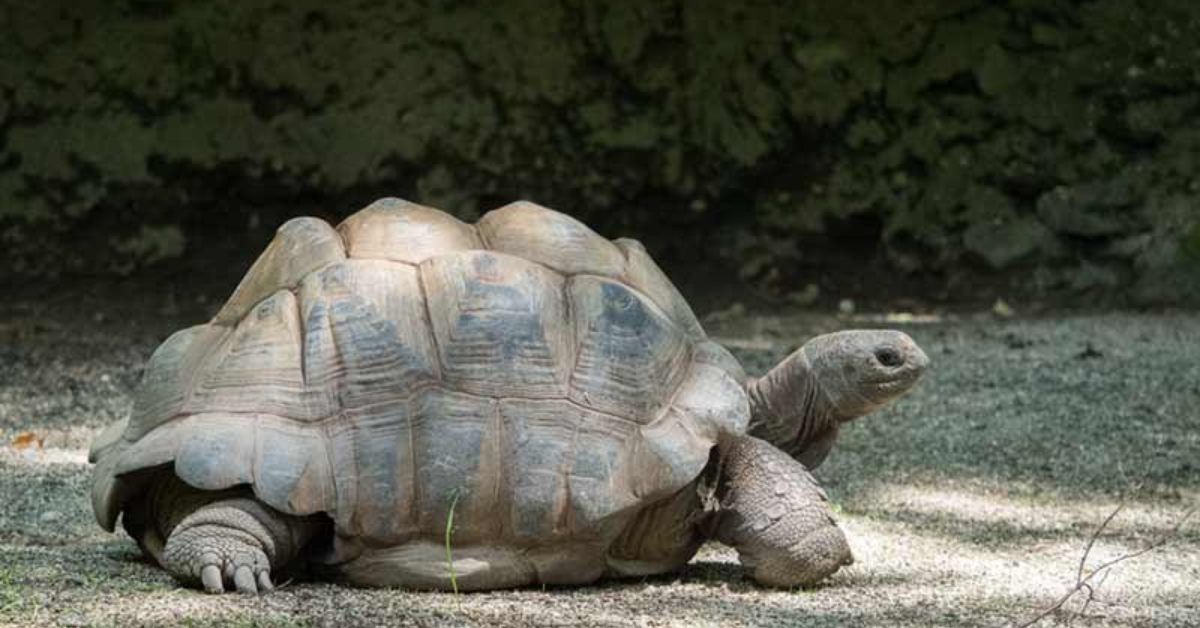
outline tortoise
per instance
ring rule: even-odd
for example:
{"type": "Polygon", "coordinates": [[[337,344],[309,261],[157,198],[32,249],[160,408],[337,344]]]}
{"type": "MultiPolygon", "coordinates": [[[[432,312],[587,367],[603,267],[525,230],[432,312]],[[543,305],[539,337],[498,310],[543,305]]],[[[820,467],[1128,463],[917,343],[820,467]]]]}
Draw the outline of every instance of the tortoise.
{"type": "Polygon", "coordinates": [[[463,590],[590,583],[604,577],[646,576],[678,570],[709,538],[731,545],[763,586],[792,587],[815,584],[853,559],[812,471],[826,457],[843,424],[907,392],[927,366],[927,357],[905,333],[883,330],[845,331],[814,337],[761,378],[748,378],[732,354],[708,337],[687,303],[637,240],[608,240],[567,215],[522,200],[489,212],[472,225],[427,206],[391,198],[377,201],[334,227],[317,218],[286,221],[211,322],[176,331],[152,353],[129,416],[105,429],[92,443],[92,504],[99,524],[111,532],[118,518],[145,553],[183,583],[212,591],[268,591],[278,574],[294,569],[354,585],[463,590]]]}

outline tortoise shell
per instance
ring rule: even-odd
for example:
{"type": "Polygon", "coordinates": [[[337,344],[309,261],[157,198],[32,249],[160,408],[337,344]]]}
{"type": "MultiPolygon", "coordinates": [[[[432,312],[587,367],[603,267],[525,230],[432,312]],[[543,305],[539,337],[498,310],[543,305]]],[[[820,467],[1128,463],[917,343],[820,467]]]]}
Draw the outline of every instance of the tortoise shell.
{"type": "Polygon", "coordinates": [[[640,507],[671,495],[699,476],[722,435],[745,433],[749,412],[737,360],[708,339],[685,301],[637,241],[607,240],[564,214],[522,201],[492,211],[472,226],[436,209],[385,198],[347,218],[336,230],[317,218],[287,221],[212,321],[172,334],[151,357],[130,416],[102,433],[92,448],[97,465],[92,499],[98,522],[111,531],[119,512],[142,492],[147,470],[171,468],[182,481],[206,491],[248,484],[259,499],[280,511],[299,515],[324,512],[333,519],[339,537],[385,546],[440,534],[453,507],[456,544],[502,540],[518,545],[577,539],[612,539],[640,507]]]}

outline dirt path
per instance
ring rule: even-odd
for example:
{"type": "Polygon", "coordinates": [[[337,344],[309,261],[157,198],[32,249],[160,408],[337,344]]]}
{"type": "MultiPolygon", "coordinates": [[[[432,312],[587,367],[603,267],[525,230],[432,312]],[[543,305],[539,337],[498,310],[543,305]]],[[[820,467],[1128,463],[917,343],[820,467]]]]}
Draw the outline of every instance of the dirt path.
{"type": "MultiPolygon", "coordinates": [[[[0,624],[29,625],[470,625],[772,626],[785,625],[1002,625],[1033,615],[1072,584],[1082,550],[1098,524],[1128,492],[1129,503],[1091,550],[1096,563],[1144,546],[1168,531],[1200,498],[1200,315],[1114,315],[1019,321],[949,320],[907,326],[934,360],[934,370],[916,392],[892,407],[853,425],[818,474],[836,503],[858,561],[814,591],[784,592],[760,589],[743,577],[733,552],[713,544],[676,577],[563,590],[529,590],[463,595],[353,590],[324,584],[294,583],[264,597],[210,596],[179,588],[161,571],[142,561],[132,540],[100,531],[90,513],[85,446],[97,428],[126,412],[144,360],[166,332],[195,321],[206,304],[145,308],[153,317],[128,318],[119,306],[23,303],[0,308],[0,460],[0,624]]],[[[1073,625],[1200,626],[1200,514],[1166,547],[1112,568],[1092,603],[1073,625]]],[[[879,319],[746,318],[709,326],[757,373],[813,333],[842,326],[878,326],[879,319]]],[[[1041,625],[1064,623],[1069,615],[1057,614],[1041,625]]]]}

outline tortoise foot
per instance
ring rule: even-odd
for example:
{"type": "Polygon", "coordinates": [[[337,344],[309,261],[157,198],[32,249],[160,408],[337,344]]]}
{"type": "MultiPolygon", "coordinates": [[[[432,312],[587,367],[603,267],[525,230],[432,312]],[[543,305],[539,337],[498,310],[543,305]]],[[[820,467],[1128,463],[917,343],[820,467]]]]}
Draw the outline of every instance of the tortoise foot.
{"type": "Polygon", "coordinates": [[[168,538],[162,556],[163,566],[177,579],[187,584],[201,586],[211,594],[235,590],[240,593],[255,594],[273,589],[271,578],[272,567],[281,565],[286,558],[279,550],[293,546],[285,517],[246,498],[215,502],[199,508],[180,521],[168,538]]]}

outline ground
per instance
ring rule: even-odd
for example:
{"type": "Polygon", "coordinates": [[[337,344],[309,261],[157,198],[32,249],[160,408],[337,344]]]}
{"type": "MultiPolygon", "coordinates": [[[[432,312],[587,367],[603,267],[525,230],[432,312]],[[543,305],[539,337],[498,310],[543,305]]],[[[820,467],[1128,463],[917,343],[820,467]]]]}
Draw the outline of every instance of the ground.
{"type": "MultiPolygon", "coordinates": [[[[212,596],[178,587],[164,572],[143,560],[129,537],[102,532],[91,515],[86,445],[97,429],[127,413],[142,366],[156,344],[175,328],[203,320],[219,303],[185,296],[188,289],[115,287],[49,292],[0,304],[0,558],[0,625],[605,625],[691,626],[814,625],[1010,625],[1034,617],[1073,585],[1081,556],[1099,524],[1123,500],[1126,505],[1094,543],[1089,567],[1146,546],[1170,533],[1187,511],[1200,503],[1200,359],[1200,315],[1187,313],[1062,315],[1020,320],[965,313],[921,316],[791,314],[710,317],[707,327],[755,372],[761,372],[813,333],[845,327],[890,326],[908,330],[934,360],[932,370],[911,395],[851,426],[817,476],[828,489],[857,561],[812,591],[775,591],[757,587],[741,572],[733,551],[711,544],[677,576],[578,588],[465,594],[366,591],[298,580],[262,597],[212,596]]],[[[1114,566],[1082,615],[1074,600],[1039,625],[1200,626],[1200,513],[1179,528],[1165,546],[1114,566]]]]}

